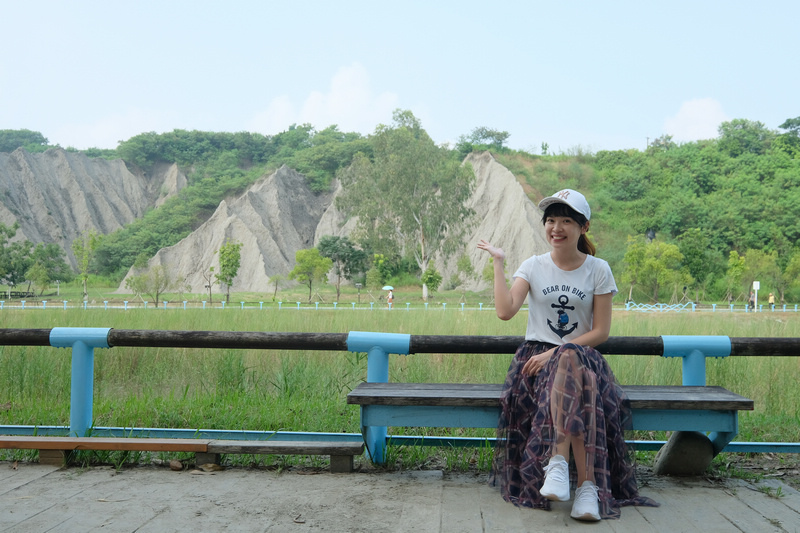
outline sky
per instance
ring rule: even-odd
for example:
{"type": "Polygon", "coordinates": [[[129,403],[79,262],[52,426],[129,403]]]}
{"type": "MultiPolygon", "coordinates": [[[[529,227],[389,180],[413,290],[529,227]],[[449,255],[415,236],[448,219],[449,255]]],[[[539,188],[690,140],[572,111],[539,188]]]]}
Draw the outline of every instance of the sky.
{"type": "Polygon", "coordinates": [[[372,134],[380,124],[391,124],[394,109],[410,110],[437,144],[454,143],[480,126],[510,133],[506,146],[538,154],[546,144],[550,154],[645,148],[655,138],[670,134],[677,143],[716,138],[720,123],[738,118],[758,121],[774,131],[787,119],[800,116],[799,3],[795,0],[727,1],[504,1],[438,0],[305,2],[125,0],[0,0],[0,129],[27,129],[41,132],[53,144],[80,149],[109,148],[140,133],[191,130],[277,134],[296,124],[310,123],[317,131],[336,124],[340,131],[372,134]]]}

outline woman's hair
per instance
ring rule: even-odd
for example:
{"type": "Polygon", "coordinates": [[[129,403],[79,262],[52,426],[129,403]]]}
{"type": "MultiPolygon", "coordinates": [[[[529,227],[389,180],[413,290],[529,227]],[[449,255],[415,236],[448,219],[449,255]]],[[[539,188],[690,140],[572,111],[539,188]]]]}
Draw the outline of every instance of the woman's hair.
{"type": "MultiPolygon", "coordinates": [[[[585,216],[579,213],[564,203],[553,203],[545,209],[542,219],[542,224],[546,223],[547,218],[552,217],[567,217],[572,219],[582,227],[586,226],[589,223],[585,216]]],[[[578,246],[578,250],[592,256],[596,255],[596,246],[590,241],[585,233],[580,235],[578,246]]]]}

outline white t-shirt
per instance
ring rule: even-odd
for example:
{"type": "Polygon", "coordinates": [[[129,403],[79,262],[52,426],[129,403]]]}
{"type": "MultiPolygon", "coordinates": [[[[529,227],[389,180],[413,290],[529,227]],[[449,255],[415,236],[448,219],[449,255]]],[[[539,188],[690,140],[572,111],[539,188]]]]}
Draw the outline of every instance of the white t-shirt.
{"type": "Polygon", "coordinates": [[[531,287],[528,296],[529,310],[526,339],[560,345],[565,343],[591,330],[592,326],[593,299],[595,294],[616,294],[617,288],[610,267],[606,261],[589,255],[580,267],[572,271],[564,271],[557,267],[551,257],[550,252],[526,259],[514,275],[527,281],[531,287]]]}

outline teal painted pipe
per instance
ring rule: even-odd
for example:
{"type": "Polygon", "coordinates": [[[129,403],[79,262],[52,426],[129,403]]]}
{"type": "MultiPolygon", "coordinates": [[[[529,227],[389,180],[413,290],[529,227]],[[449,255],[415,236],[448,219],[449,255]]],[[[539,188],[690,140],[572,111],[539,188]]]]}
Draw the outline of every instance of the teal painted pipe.
{"type": "MultiPolygon", "coordinates": [[[[387,383],[389,375],[389,353],[408,354],[410,350],[410,342],[411,336],[407,334],[400,334],[352,331],[348,334],[347,345],[348,350],[354,352],[364,352],[368,353],[367,368],[367,382],[387,383]]],[[[385,464],[385,452],[387,432],[387,426],[364,426],[362,431],[367,449],[374,463],[379,464],[385,464]]]]}
{"type": "Polygon", "coordinates": [[[87,435],[92,423],[93,413],[93,388],[94,348],[108,348],[108,334],[111,328],[79,328],[57,327],[50,331],[50,344],[54,347],[72,348],[70,427],[70,436],[82,437],[87,435]]]}
{"type": "Polygon", "coordinates": [[[663,357],[682,357],[683,361],[682,373],[683,385],[688,386],[706,386],[705,358],[710,357],[728,357],[731,353],[731,342],[728,336],[711,336],[665,335],[661,336],[663,344],[663,357]]]}

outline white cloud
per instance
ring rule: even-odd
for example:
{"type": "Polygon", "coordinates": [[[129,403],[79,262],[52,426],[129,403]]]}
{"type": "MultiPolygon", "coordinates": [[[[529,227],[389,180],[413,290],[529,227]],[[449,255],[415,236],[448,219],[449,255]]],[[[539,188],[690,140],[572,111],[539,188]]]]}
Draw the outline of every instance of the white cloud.
{"type": "Polygon", "coordinates": [[[665,133],[673,136],[673,140],[677,142],[686,142],[716,138],[718,134],[718,128],[721,123],[730,120],[724,112],[720,103],[710,98],[702,98],[684,102],[675,116],[666,119],[664,125],[665,133]]]}
{"type": "Polygon", "coordinates": [[[396,94],[387,92],[375,95],[372,91],[368,74],[365,68],[357,62],[349,66],[340,68],[333,77],[328,92],[312,91],[297,108],[287,95],[278,96],[271,101],[263,112],[257,114],[250,122],[248,129],[266,134],[274,134],[286,130],[290,125],[308,123],[319,130],[334,124],[338,125],[340,131],[354,131],[366,134],[371,133],[377,124],[390,122],[392,111],[398,107],[398,98],[396,94]]]}

